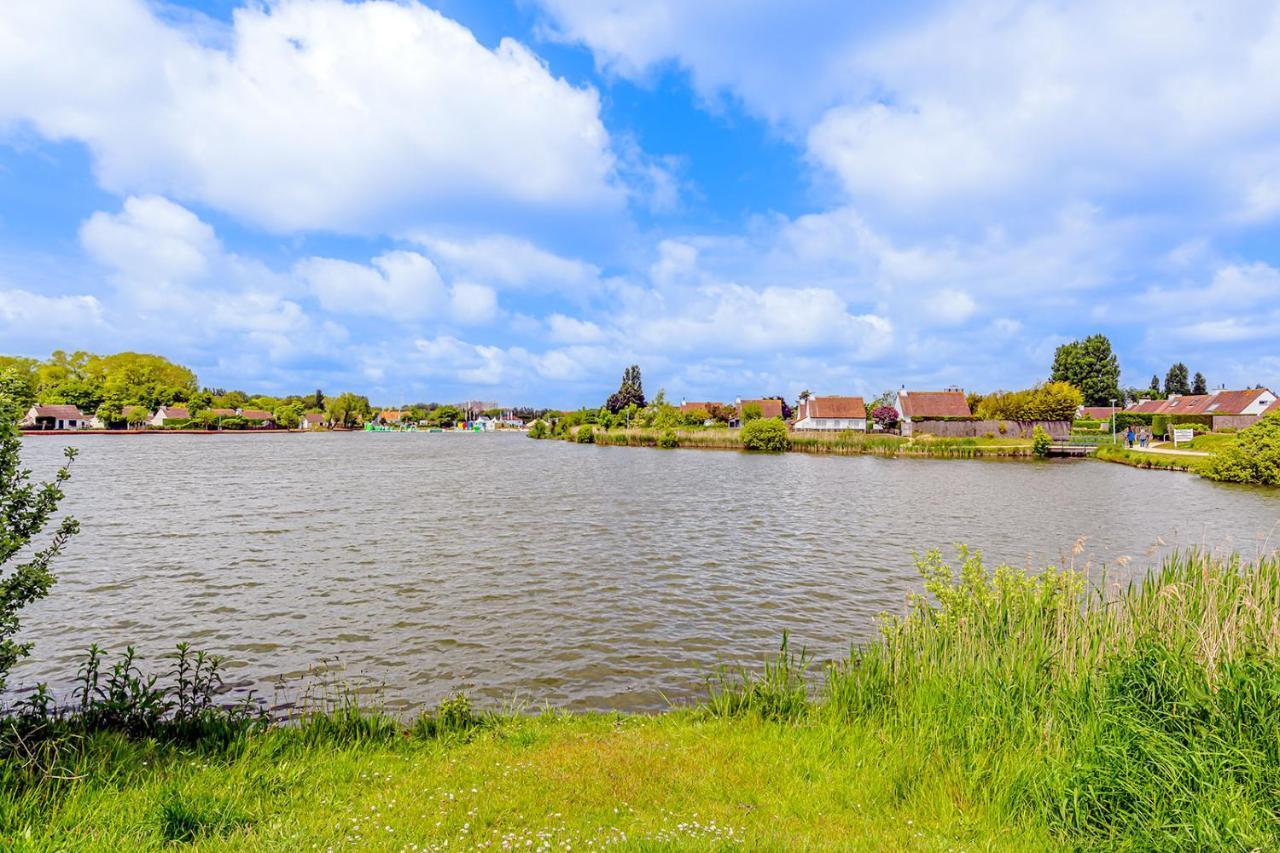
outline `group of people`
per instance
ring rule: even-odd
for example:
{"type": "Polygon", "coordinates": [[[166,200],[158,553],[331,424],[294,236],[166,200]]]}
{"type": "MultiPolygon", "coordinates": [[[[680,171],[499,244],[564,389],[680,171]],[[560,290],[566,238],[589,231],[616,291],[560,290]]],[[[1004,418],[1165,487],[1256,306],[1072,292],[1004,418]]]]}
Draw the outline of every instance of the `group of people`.
{"type": "Polygon", "coordinates": [[[1151,439],[1151,434],[1146,428],[1142,428],[1136,431],[1131,424],[1126,432],[1125,437],[1128,448],[1133,448],[1137,441],[1139,448],[1146,448],[1151,439]]]}

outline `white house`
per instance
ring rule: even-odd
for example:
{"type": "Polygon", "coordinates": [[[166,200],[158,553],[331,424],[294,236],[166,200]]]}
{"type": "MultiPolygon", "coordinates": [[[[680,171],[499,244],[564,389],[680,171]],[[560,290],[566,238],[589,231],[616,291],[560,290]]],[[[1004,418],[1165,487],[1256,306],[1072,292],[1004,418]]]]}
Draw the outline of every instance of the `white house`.
{"type": "Polygon", "coordinates": [[[798,430],[818,430],[833,431],[856,430],[865,431],[867,414],[863,398],[859,396],[828,396],[824,397],[812,397],[800,401],[797,411],[797,419],[792,428],[798,430]]]}
{"type": "Polygon", "coordinates": [[[75,406],[58,404],[60,405],[33,405],[19,423],[21,428],[52,430],[70,430],[88,428],[90,419],[75,406]]]}
{"type": "Polygon", "coordinates": [[[324,413],[308,412],[302,415],[299,422],[299,428],[303,430],[309,430],[316,429],[323,426],[325,417],[324,413]]]}

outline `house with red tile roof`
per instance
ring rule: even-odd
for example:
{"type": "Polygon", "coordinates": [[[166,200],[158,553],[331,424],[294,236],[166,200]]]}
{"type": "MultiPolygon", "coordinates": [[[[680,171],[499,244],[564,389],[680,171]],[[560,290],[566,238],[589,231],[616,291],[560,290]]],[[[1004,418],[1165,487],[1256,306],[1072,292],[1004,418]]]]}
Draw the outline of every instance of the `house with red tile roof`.
{"type": "Polygon", "coordinates": [[[783,401],[775,398],[767,399],[737,399],[736,404],[738,420],[741,424],[744,411],[747,406],[755,406],[759,408],[762,418],[784,419],[783,401]]]}
{"type": "Polygon", "coordinates": [[[274,415],[264,410],[248,409],[241,408],[237,413],[239,417],[255,426],[270,426],[274,425],[274,415]]]}
{"type": "Polygon", "coordinates": [[[147,423],[151,426],[158,427],[164,427],[167,422],[189,420],[191,416],[189,409],[185,407],[177,406],[160,406],[155,413],[147,423]]]}
{"type": "Polygon", "coordinates": [[[1277,401],[1276,394],[1265,388],[1234,390],[1223,389],[1204,395],[1176,395],[1164,400],[1147,400],[1130,407],[1125,411],[1157,415],[1175,416],[1180,415],[1207,415],[1226,418],[1257,418],[1277,401]]]}
{"type": "Polygon", "coordinates": [[[895,397],[894,406],[902,423],[934,418],[971,417],[971,412],[964,392],[959,390],[935,391],[909,391],[902,388],[895,397]]]}
{"type": "Polygon", "coordinates": [[[324,413],[316,412],[306,412],[301,417],[299,423],[299,428],[303,430],[309,430],[316,429],[324,425],[325,421],[325,417],[324,413]]]}
{"type": "Polygon", "coordinates": [[[80,429],[88,427],[90,418],[79,410],[75,405],[54,404],[52,405],[33,405],[19,422],[19,427],[26,429],[57,430],[80,429]]]}
{"type": "Polygon", "coordinates": [[[695,402],[682,400],[679,408],[681,413],[685,414],[699,410],[709,412],[714,408],[723,405],[717,402],[695,402]]]}
{"type": "Polygon", "coordinates": [[[1157,414],[1167,401],[1162,399],[1146,399],[1137,401],[1124,409],[1125,412],[1136,414],[1157,414]]]}
{"type": "Polygon", "coordinates": [[[1109,406],[1092,407],[1082,406],[1077,410],[1077,418],[1093,420],[1105,421],[1110,419],[1113,413],[1117,413],[1124,410],[1118,407],[1113,408],[1109,406]]]}
{"type": "Polygon", "coordinates": [[[814,396],[800,401],[797,411],[797,419],[794,425],[795,430],[820,430],[829,431],[860,430],[865,431],[867,419],[866,407],[863,398],[859,396],[814,396]]]}

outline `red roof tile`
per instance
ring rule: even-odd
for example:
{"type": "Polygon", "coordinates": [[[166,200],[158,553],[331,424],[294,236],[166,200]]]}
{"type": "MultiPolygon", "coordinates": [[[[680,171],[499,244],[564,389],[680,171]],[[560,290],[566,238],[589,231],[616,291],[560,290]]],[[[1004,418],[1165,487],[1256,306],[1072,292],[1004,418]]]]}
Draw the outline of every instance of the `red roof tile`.
{"type": "Polygon", "coordinates": [[[1083,407],[1081,413],[1082,418],[1097,420],[1109,420],[1113,412],[1123,411],[1118,407],[1114,409],[1108,406],[1102,407],[1083,407]]]}
{"type": "Polygon", "coordinates": [[[74,405],[55,404],[51,405],[38,405],[34,407],[36,410],[36,417],[43,418],[50,418],[66,420],[77,420],[84,419],[87,417],[74,405]]]}
{"type": "Polygon", "coordinates": [[[253,420],[264,421],[273,419],[273,415],[269,412],[261,410],[242,409],[238,415],[245,420],[253,420]]]}
{"type": "Polygon", "coordinates": [[[715,402],[682,402],[680,406],[680,412],[686,413],[698,410],[710,411],[712,407],[717,407],[722,404],[715,402]]]}
{"type": "Polygon", "coordinates": [[[1204,408],[1203,413],[1225,415],[1242,414],[1246,408],[1257,401],[1260,395],[1266,393],[1264,389],[1248,389],[1232,391],[1223,390],[1211,395],[1211,399],[1204,408]]]}
{"type": "Polygon", "coordinates": [[[817,418],[866,419],[866,413],[865,402],[861,396],[827,396],[825,397],[813,397],[801,402],[797,418],[817,418]]]}
{"type": "Polygon", "coordinates": [[[964,393],[957,391],[931,392],[901,391],[899,396],[905,417],[916,419],[935,417],[970,417],[971,413],[964,393]]]}
{"type": "Polygon", "coordinates": [[[743,399],[738,406],[738,414],[741,419],[744,408],[749,405],[757,405],[760,409],[762,418],[783,418],[782,401],[777,399],[743,399]]]}

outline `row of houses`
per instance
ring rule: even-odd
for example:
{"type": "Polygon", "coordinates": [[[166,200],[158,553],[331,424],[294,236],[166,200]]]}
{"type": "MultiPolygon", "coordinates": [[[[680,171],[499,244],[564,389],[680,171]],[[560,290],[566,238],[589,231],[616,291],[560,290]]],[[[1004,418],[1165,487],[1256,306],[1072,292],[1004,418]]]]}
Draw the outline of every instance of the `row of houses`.
{"type": "MultiPolygon", "coordinates": [[[[867,413],[865,399],[860,396],[811,396],[800,401],[794,415],[793,428],[797,430],[830,431],[867,430],[867,413]]],[[[953,388],[943,391],[913,391],[902,389],[896,393],[892,406],[897,413],[897,418],[907,433],[914,421],[944,418],[970,417],[971,413],[965,394],[961,389],[953,388]]],[[[736,420],[740,423],[748,406],[758,407],[761,417],[782,419],[784,415],[783,400],[776,398],[750,399],[738,398],[733,405],[736,411],[736,420]]],[[[725,404],[713,402],[685,402],[681,403],[681,412],[686,413],[724,408],[725,404]]]]}
{"type": "MultiPolygon", "coordinates": [[[[1280,401],[1275,393],[1264,387],[1241,390],[1222,389],[1203,395],[1173,395],[1166,399],[1138,401],[1122,410],[1127,413],[1150,415],[1212,417],[1212,429],[1245,428],[1264,415],[1280,411],[1280,401]]],[[[1107,421],[1115,410],[1110,407],[1087,407],[1081,410],[1082,416],[1107,421]]]]}
{"type": "MultiPolygon", "coordinates": [[[[491,417],[483,414],[459,423],[461,428],[485,431],[499,429],[515,429],[524,428],[524,420],[515,416],[513,412],[507,411],[499,417],[491,417]]],[[[374,416],[372,422],[376,425],[393,427],[414,425],[411,413],[397,410],[382,410],[374,416]]],[[[428,426],[431,421],[424,419],[416,422],[416,426],[428,426]]]]}
{"type": "MultiPolygon", "coordinates": [[[[1268,389],[1220,390],[1204,395],[1173,396],[1165,400],[1143,400],[1120,411],[1145,414],[1212,416],[1214,429],[1247,427],[1263,415],[1280,411],[1280,399],[1268,389]]],[[[910,434],[914,423],[921,421],[942,421],[973,417],[965,393],[960,388],[949,388],[943,391],[898,390],[891,404],[904,433],[910,434]]],[[[867,429],[866,403],[861,396],[812,396],[799,402],[792,425],[795,430],[833,431],[867,429]]],[[[764,418],[783,418],[783,401],[776,398],[738,400],[733,404],[739,423],[747,406],[756,406],[764,418]]],[[[1117,410],[1110,407],[1081,407],[1078,417],[1108,420],[1117,410]]],[[[681,412],[710,411],[726,404],[712,402],[681,402],[681,412]]]]}
{"type": "MultiPolygon", "coordinates": [[[[96,415],[85,414],[75,405],[55,404],[51,405],[33,405],[19,422],[20,428],[31,430],[56,430],[105,429],[111,426],[96,415]]],[[[125,406],[122,411],[123,421],[141,427],[161,428],[187,422],[193,415],[187,407],[173,405],[160,407],[153,412],[138,406],[125,406]]],[[[272,413],[262,410],[239,408],[215,408],[202,411],[199,415],[217,418],[238,418],[253,426],[267,428],[275,427],[275,419],[272,413]]],[[[323,414],[309,413],[302,417],[302,428],[313,428],[321,425],[324,419],[323,414]]]]}

